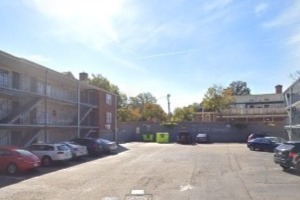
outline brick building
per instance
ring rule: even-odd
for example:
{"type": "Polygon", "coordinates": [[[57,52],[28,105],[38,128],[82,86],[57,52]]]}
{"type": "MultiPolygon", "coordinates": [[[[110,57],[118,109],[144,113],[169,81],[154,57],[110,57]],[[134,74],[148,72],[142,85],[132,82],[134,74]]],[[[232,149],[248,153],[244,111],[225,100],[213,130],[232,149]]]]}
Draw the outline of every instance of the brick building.
{"type": "Polygon", "coordinates": [[[83,136],[98,136],[105,132],[115,132],[116,122],[116,95],[91,85],[87,84],[88,76],[86,73],[81,73],[78,81],[70,72],[60,73],[25,59],[16,57],[7,53],[0,51],[0,145],[8,145],[25,146],[33,142],[55,142],[83,136]]]}

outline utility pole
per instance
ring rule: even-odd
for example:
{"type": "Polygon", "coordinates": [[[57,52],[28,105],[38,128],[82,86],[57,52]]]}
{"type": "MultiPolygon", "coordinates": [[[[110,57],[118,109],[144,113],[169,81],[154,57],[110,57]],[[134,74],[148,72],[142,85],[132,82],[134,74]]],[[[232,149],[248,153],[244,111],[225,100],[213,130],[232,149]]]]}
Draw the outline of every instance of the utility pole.
{"type": "Polygon", "coordinates": [[[172,95],[168,94],[167,95],[168,109],[168,118],[170,122],[171,113],[170,108],[170,96],[172,95]]]}

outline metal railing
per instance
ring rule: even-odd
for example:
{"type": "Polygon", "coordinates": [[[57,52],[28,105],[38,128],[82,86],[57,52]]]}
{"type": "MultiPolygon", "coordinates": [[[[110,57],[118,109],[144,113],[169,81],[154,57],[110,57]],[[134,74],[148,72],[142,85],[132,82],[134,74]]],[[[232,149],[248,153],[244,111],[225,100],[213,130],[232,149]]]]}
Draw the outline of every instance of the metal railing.
{"type": "Polygon", "coordinates": [[[240,115],[238,116],[255,115],[275,115],[282,114],[287,115],[287,111],[286,108],[233,108],[231,109],[226,109],[222,111],[222,115],[224,116],[228,115],[226,116],[240,115]]]}
{"type": "MultiPolygon", "coordinates": [[[[1,73],[0,76],[0,88],[3,88],[18,91],[26,92],[44,97],[45,97],[45,80],[40,80],[32,81],[32,78],[27,76],[22,75],[22,76],[17,79],[13,79],[13,77],[3,73],[1,73]]],[[[58,100],[76,103],[78,102],[78,97],[77,86],[72,89],[67,89],[47,83],[46,90],[46,97],[52,98],[58,100]]],[[[94,98],[85,98],[81,97],[81,103],[87,104],[90,105],[97,106],[97,100],[96,102],[94,98]]]]}

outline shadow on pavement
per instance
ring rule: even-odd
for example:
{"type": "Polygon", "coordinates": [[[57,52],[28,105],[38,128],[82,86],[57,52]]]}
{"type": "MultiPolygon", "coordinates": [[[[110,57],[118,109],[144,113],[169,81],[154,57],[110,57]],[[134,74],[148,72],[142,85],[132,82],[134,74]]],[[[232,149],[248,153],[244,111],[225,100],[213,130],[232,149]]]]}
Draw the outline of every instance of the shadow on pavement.
{"type": "Polygon", "coordinates": [[[64,163],[52,163],[54,164],[48,167],[40,167],[40,168],[24,172],[20,172],[14,175],[9,175],[4,172],[0,172],[0,188],[1,188],[27,180],[31,178],[37,177],[63,169],[90,162],[99,159],[109,156],[113,156],[125,151],[129,150],[127,148],[121,145],[120,144],[117,151],[110,154],[102,154],[101,156],[87,157],[82,158],[74,160],[64,163]]]}

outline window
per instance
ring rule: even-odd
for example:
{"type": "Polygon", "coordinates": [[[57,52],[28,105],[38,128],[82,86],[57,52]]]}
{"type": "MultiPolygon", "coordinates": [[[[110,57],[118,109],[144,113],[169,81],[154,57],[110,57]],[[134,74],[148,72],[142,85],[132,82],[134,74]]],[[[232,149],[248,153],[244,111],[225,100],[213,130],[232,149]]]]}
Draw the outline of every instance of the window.
{"type": "Polygon", "coordinates": [[[111,105],[112,105],[112,95],[108,94],[106,94],[106,104],[111,105]]]}
{"type": "Polygon", "coordinates": [[[269,108],[269,105],[264,105],[264,108],[269,108]]]}
{"type": "Polygon", "coordinates": [[[6,70],[0,69],[0,85],[3,86],[8,86],[8,71],[6,70]]]}
{"type": "Polygon", "coordinates": [[[106,123],[112,123],[112,113],[108,112],[106,114],[106,123]]]}
{"type": "Polygon", "coordinates": [[[56,114],[56,110],[53,110],[52,113],[52,114],[55,118],[56,114]]]}

